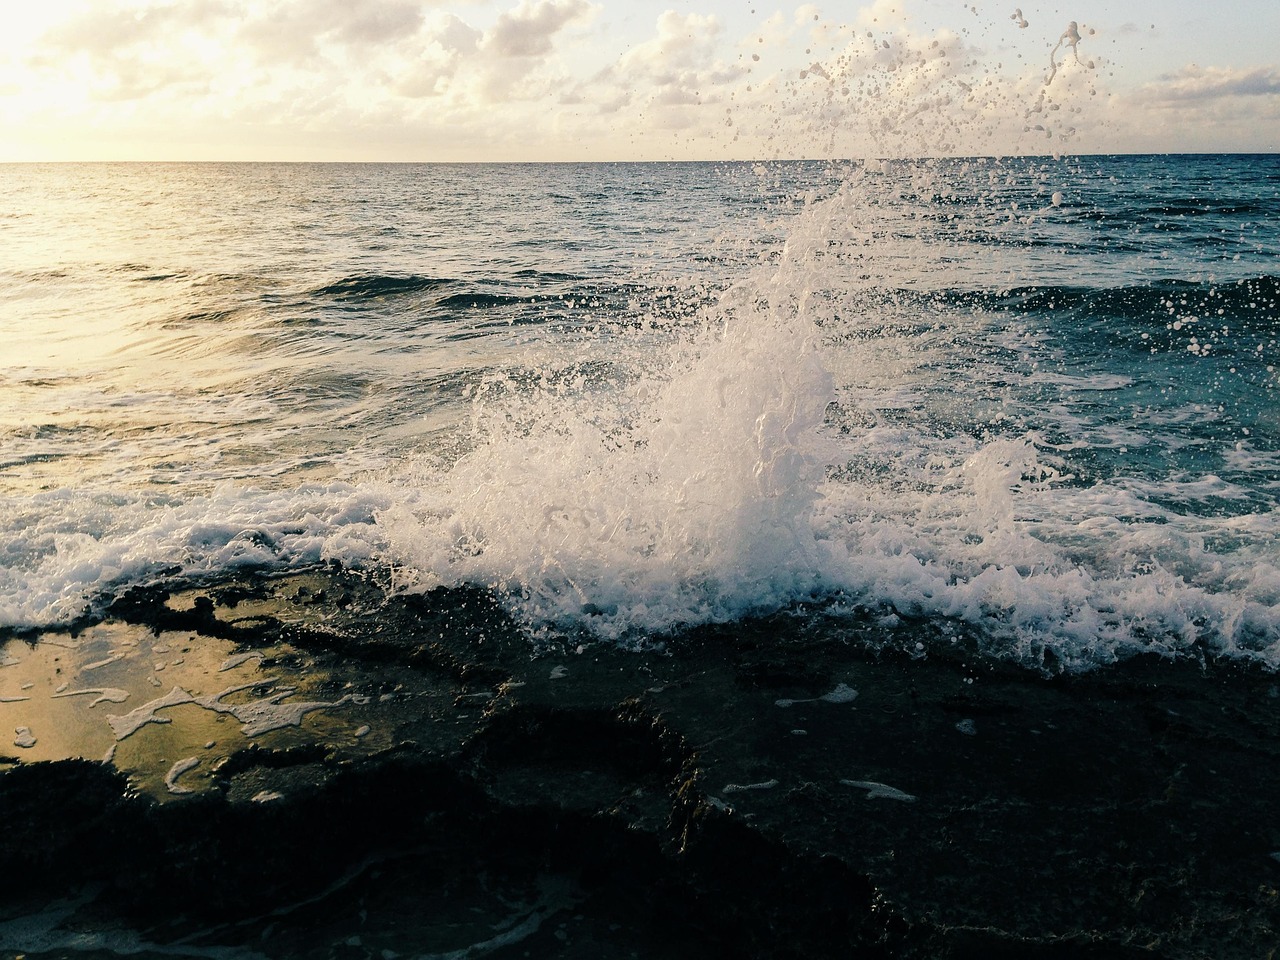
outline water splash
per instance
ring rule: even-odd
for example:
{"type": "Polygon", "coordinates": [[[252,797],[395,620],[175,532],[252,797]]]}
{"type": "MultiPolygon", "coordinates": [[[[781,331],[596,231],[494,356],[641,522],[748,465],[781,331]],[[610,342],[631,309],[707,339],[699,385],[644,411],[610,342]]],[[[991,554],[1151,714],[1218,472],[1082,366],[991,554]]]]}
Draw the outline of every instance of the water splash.
{"type": "MultiPolygon", "coordinates": [[[[1075,21],[1071,21],[1061,35],[1050,53],[1050,69],[1043,84],[1047,87],[1052,83],[1057,75],[1060,65],[1057,58],[1059,51],[1066,46],[1074,63],[1091,70],[1095,69],[1094,61],[1081,61],[1079,54],[1079,45],[1082,40],[1079,24],[1075,21]]],[[[1086,28],[1087,32],[1091,34],[1093,30],[1086,28]]]]}
{"type": "Polygon", "coordinates": [[[831,397],[831,378],[817,355],[820,335],[802,274],[811,268],[803,244],[795,237],[783,247],[779,261],[726,291],[689,326],[666,331],[667,345],[635,368],[598,381],[590,380],[611,341],[584,344],[585,357],[563,365],[501,376],[485,384],[476,401],[477,447],[442,474],[416,478],[417,491],[408,502],[380,514],[407,577],[421,585],[464,580],[481,581],[517,597],[520,609],[533,620],[563,625],[587,618],[598,633],[614,638],[741,616],[819,589],[819,558],[810,516],[824,465],[813,443],[831,397]]]}
{"type": "MultiPolygon", "coordinates": [[[[494,587],[532,627],[625,641],[802,605],[873,611],[887,622],[943,618],[972,624],[989,653],[1027,663],[1082,669],[1137,652],[1217,654],[1280,662],[1280,568],[1273,550],[1233,547],[1232,531],[1275,526],[1274,514],[1219,516],[1161,507],[1139,489],[1132,469],[1084,483],[1067,458],[1111,441],[1053,441],[1034,398],[1055,383],[1054,375],[1019,360],[1036,342],[966,298],[950,303],[904,295],[937,281],[966,233],[994,230],[995,210],[966,224],[951,200],[1001,170],[980,165],[879,164],[849,169],[827,197],[808,195],[784,226],[785,240],[702,310],[675,323],[651,318],[651,337],[608,330],[576,341],[557,363],[540,358],[490,379],[474,398],[475,447],[453,465],[427,464],[397,479],[378,518],[405,590],[466,581],[494,587]],[[989,376],[1007,385],[991,420],[981,419],[976,385],[989,376]],[[925,229],[940,212],[947,212],[946,231],[925,229]]],[[[1130,381],[1113,375],[1063,382],[1065,388],[1105,393],[1127,389],[1130,381]]],[[[1000,247],[980,246],[987,270],[997,269],[1000,247]]],[[[1063,411],[1064,437],[1085,428],[1063,411]]],[[[1006,221],[1014,240],[1031,221],[1006,221]]],[[[1062,202],[1045,194],[1044,216],[1062,202]]]]}

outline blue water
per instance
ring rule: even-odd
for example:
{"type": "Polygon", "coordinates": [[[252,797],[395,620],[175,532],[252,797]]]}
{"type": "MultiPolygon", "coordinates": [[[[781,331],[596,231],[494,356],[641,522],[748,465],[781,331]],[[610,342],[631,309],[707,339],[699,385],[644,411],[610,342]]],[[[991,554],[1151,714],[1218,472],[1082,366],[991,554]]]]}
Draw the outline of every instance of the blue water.
{"type": "Polygon", "coordinates": [[[66,624],[133,582],[335,562],[365,570],[396,591],[472,582],[494,590],[536,639],[561,633],[635,645],[695,625],[790,609],[838,626],[842,617],[964,622],[992,656],[1087,669],[1137,652],[1239,658],[1280,667],[1280,157],[1168,156],[870,163],[468,165],[5,165],[0,176],[0,627],[66,624]]]}

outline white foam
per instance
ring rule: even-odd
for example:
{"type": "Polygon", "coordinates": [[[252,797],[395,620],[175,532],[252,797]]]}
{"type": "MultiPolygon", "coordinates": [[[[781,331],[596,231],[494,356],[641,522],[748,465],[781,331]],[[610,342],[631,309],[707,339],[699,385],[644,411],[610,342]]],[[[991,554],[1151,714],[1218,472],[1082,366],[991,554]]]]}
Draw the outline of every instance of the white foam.
{"type": "Polygon", "coordinates": [[[131,694],[126,690],[115,688],[91,688],[80,690],[69,690],[51,694],[52,699],[80,696],[96,696],[88,705],[92,708],[103,702],[121,703],[127,700],[131,694]]]}
{"type": "Polygon", "coordinates": [[[163,724],[172,723],[171,718],[157,716],[157,711],[170,707],[194,702],[192,695],[179,687],[174,687],[164,696],[142,705],[125,715],[108,715],[107,720],[115,734],[116,740],[121,741],[129,737],[148,724],[153,723],[163,724]]]}
{"type": "MultiPolygon", "coordinates": [[[[68,623],[85,613],[100,591],[116,583],[146,582],[155,573],[177,569],[191,576],[251,567],[314,563],[340,555],[350,563],[369,557],[372,548],[367,536],[374,509],[382,504],[380,489],[359,490],[348,484],[306,487],[291,491],[263,491],[229,483],[179,502],[156,505],[154,495],[89,489],[63,490],[26,499],[0,498],[0,509],[22,518],[21,525],[7,529],[5,562],[0,567],[0,626],[47,626],[68,623]]],[[[114,655],[84,669],[96,669],[119,658],[114,655]]]]}
{"type": "Polygon", "coordinates": [[[89,929],[81,919],[81,912],[96,896],[96,889],[77,900],[60,900],[51,902],[40,912],[0,920],[0,943],[5,944],[5,950],[18,954],[38,955],[43,954],[71,955],[95,953],[117,956],[133,956],[144,954],[157,956],[198,957],[210,960],[268,960],[265,956],[239,945],[232,947],[208,947],[190,943],[173,944],[147,941],[136,931],[116,926],[103,929],[89,929]]]}
{"type": "MultiPolygon", "coordinates": [[[[1047,88],[1056,77],[1061,64],[1057,61],[1057,54],[1064,45],[1069,49],[1074,62],[1082,65],[1079,57],[1078,46],[1082,39],[1077,21],[1071,21],[1061,35],[1051,51],[1050,60],[1050,70],[1044,82],[1047,88]]],[[[1088,66],[1093,67],[1091,61],[1088,66]]]]}
{"type": "Polygon", "coordinates": [[[125,654],[121,652],[113,652],[106,658],[85,664],[79,668],[82,672],[86,672],[98,669],[112,664],[124,659],[125,654]]]}
{"type": "Polygon", "coordinates": [[[290,726],[300,726],[305,717],[314,712],[337,708],[351,701],[351,696],[345,696],[334,702],[321,701],[288,703],[280,703],[293,691],[286,691],[248,704],[228,705],[201,699],[200,703],[217,712],[229,713],[242,723],[242,733],[249,737],[259,736],[268,732],[290,726]]]}
{"type": "Polygon", "coordinates": [[[843,785],[861,789],[866,791],[866,799],[887,799],[902,802],[915,802],[918,798],[894,787],[878,782],[841,779],[839,782],[843,785]]]}
{"type": "Polygon", "coordinates": [[[259,651],[251,651],[230,656],[223,661],[218,668],[218,672],[225,672],[252,660],[256,660],[259,665],[264,661],[264,655],[259,651]]]}
{"type": "Polygon", "coordinates": [[[803,249],[790,254],[761,281],[772,302],[756,286],[731,289],[701,326],[677,341],[635,383],[612,390],[564,390],[561,380],[583,383],[572,365],[539,375],[533,385],[511,378],[495,381],[478,400],[477,423],[482,435],[476,448],[441,475],[421,478],[378,518],[403,569],[423,587],[465,581],[489,583],[513,594],[526,618],[565,625],[591,617],[594,630],[608,637],[730,618],[777,606],[779,596],[800,596],[818,587],[816,543],[808,520],[822,468],[811,443],[831,395],[831,379],[817,358],[817,333],[802,303],[794,302],[791,291],[802,288],[803,249]]]}
{"type": "Polygon", "coordinates": [[[355,699],[348,694],[336,701],[281,703],[295,691],[287,688],[248,703],[226,703],[225,698],[245,690],[269,686],[276,681],[269,679],[233,686],[211,695],[196,696],[177,686],[166,695],[141,706],[126,715],[107,717],[118,741],[123,740],[150,723],[171,723],[171,718],[158,716],[157,711],[176,706],[191,704],[215,713],[231,715],[241,722],[244,736],[253,737],[288,726],[300,726],[303,719],[311,713],[339,707],[355,699]]]}
{"type": "Polygon", "coordinates": [[[164,778],[165,787],[172,794],[178,795],[189,794],[194,792],[191,788],[182,786],[177,783],[178,778],[184,773],[199,765],[200,761],[199,757],[190,757],[174,763],[164,778]]]}
{"type": "Polygon", "coordinates": [[[760,791],[765,791],[773,789],[779,785],[779,781],[775,779],[747,784],[738,784],[734,783],[728,784],[723,788],[722,792],[727,793],[760,791]]]}
{"type": "Polygon", "coordinates": [[[817,698],[801,699],[789,699],[785,698],[776,700],[775,705],[782,708],[788,708],[800,703],[823,702],[842,704],[853,702],[858,696],[858,691],[841,682],[831,691],[817,698]]]}
{"type": "Polygon", "coordinates": [[[509,919],[510,926],[489,939],[477,942],[460,949],[443,953],[423,954],[418,955],[418,960],[470,960],[518,943],[530,937],[538,931],[547,917],[567,905],[564,901],[550,906],[540,906],[524,917],[509,919]]]}
{"type": "MultiPolygon", "coordinates": [[[[975,215],[1011,172],[974,163],[955,186],[933,168],[888,161],[867,164],[824,198],[802,197],[787,222],[761,222],[751,238],[786,236],[708,301],[701,313],[676,320],[636,303],[633,327],[619,332],[606,313],[596,334],[556,330],[519,357],[506,353],[474,392],[471,436],[371,480],[274,491],[229,484],[159,503],[153,491],[69,489],[0,503],[13,516],[0,575],[0,625],[72,622],[104,588],[147,580],[172,566],[192,576],[333,559],[386,571],[406,591],[467,582],[492,588],[535,635],[560,631],[636,643],[669,630],[801,606],[810,611],[868,610],[885,626],[910,625],[911,618],[953,618],[976,626],[988,651],[1027,663],[1086,668],[1137,652],[1232,656],[1280,667],[1280,531],[1271,484],[1277,457],[1246,440],[1201,473],[1154,480],[1123,468],[1087,483],[1070,475],[1070,456],[1091,451],[1154,457],[1177,444],[1174,418],[1195,421],[1193,410],[1166,411],[1167,436],[1152,437],[1152,421],[1102,422],[1064,401],[1046,431],[1018,429],[1019,410],[1044,392],[1117,393],[1135,388],[1130,376],[1085,374],[1040,363],[1002,364],[995,354],[1053,358],[1053,332],[906,294],[942,290],[999,290],[1038,282],[1024,256],[1007,257],[1025,223],[975,215]],[[995,232],[1011,243],[966,245],[966,230],[995,232]],[[971,422],[975,403],[993,408],[989,421],[971,422]]],[[[1052,61],[1072,59],[1088,30],[1077,25],[1062,33],[1052,61]]],[[[1044,166],[1029,210],[1061,201],[1044,166]]],[[[1079,71],[1064,70],[1055,83],[1056,97],[1079,71]]],[[[1046,95],[1035,102],[1048,116],[1059,103],[1046,95]]]]}
{"type": "Polygon", "coordinates": [[[26,726],[18,726],[15,731],[14,745],[20,748],[27,749],[34,747],[37,743],[37,739],[33,734],[30,728],[26,726]]]}
{"type": "Polygon", "coordinates": [[[841,682],[833,690],[828,693],[823,695],[820,699],[825,702],[841,704],[853,702],[858,696],[858,691],[841,682]]]}

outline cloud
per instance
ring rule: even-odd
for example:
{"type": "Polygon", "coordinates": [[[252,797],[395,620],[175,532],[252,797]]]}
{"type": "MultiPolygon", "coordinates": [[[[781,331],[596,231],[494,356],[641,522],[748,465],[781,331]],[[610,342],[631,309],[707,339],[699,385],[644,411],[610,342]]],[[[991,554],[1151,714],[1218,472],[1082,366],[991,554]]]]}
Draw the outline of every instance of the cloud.
{"type": "Polygon", "coordinates": [[[503,58],[534,58],[547,56],[554,50],[553,37],[573,21],[584,19],[592,13],[594,7],[585,0],[522,0],[519,6],[500,15],[493,27],[485,36],[482,46],[485,50],[503,58]]]}
{"type": "Polygon", "coordinates": [[[564,73],[565,67],[557,61],[557,36],[572,24],[587,22],[599,9],[585,0],[523,0],[519,5],[499,15],[491,28],[485,32],[477,47],[476,74],[472,89],[478,101],[487,104],[495,104],[537,100],[565,87],[569,82],[564,73]]]}
{"type": "Polygon", "coordinates": [[[726,63],[722,56],[724,28],[718,16],[693,13],[683,15],[668,9],[657,18],[652,36],[624,53],[593,82],[594,90],[590,99],[596,103],[600,113],[624,113],[631,105],[645,112],[645,126],[665,130],[689,130],[701,123],[706,136],[711,136],[708,109],[724,102],[746,75],[746,67],[736,63],[726,63]]]}
{"type": "Polygon", "coordinates": [[[109,56],[122,50],[155,42],[180,29],[202,29],[222,19],[235,16],[238,11],[236,5],[225,0],[195,0],[182,6],[157,6],[132,9],[100,4],[89,8],[79,16],[55,25],[42,37],[41,44],[52,55],[86,53],[97,56],[109,56]]]}
{"type": "Polygon", "coordinates": [[[625,53],[618,63],[620,72],[625,76],[650,78],[659,83],[667,83],[680,74],[695,71],[713,59],[716,42],[722,28],[717,16],[693,13],[684,15],[668,10],[661,14],[656,23],[656,35],[625,53]]]}
{"type": "Polygon", "coordinates": [[[55,87],[75,75],[80,96],[107,102],[139,100],[167,90],[179,90],[189,97],[206,91],[216,71],[207,61],[198,38],[215,32],[236,11],[234,5],[224,0],[197,0],[182,7],[164,6],[133,9],[96,5],[77,17],[57,23],[45,32],[26,59],[29,89],[45,84],[55,87]]]}
{"type": "Polygon", "coordinates": [[[854,25],[863,30],[873,30],[878,31],[906,29],[909,19],[906,6],[899,0],[875,0],[871,3],[860,5],[854,17],[854,25]]]}
{"type": "Polygon", "coordinates": [[[369,49],[411,40],[424,24],[424,3],[417,0],[278,0],[268,3],[252,3],[247,0],[188,0],[182,3],[154,4],[137,7],[99,3],[50,29],[42,39],[40,61],[61,60],[77,55],[88,56],[99,70],[110,71],[131,60],[152,64],[168,60],[183,62],[190,46],[218,44],[239,55],[249,54],[266,68],[314,61],[324,49],[369,49]]]}
{"type": "Polygon", "coordinates": [[[1190,65],[1165,75],[1127,95],[1116,97],[1110,105],[1108,121],[1110,137],[1125,150],[1140,152],[1173,150],[1188,152],[1214,152],[1225,150],[1244,152],[1273,152],[1280,149],[1280,67],[1236,68],[1190,65]]]}
{"type": "Polygon", "coordinates": [[[1173,103],[1189,101],[1217,100],[1223,98],[1273,96],[1280,94],[1280,70],[1275,67],[1262,67],[1250,69],[1238,69],[1218,67],[1203,67],[1192,64],[1175,73],[1162,75],[1156,83],[1147,85],[1141,92],[1141,98],[1156,102],[1173,103]]]}
{"type": "Polygon", "coordinates": [[[445,14],[429,24],[425,31],[423,44],[406,53],[401,63],[389,69],[390,84],[397,94],[410,98],[437,97],[445,94],[465,60],[476,52],[482,39],[482,32],[472,27],[453,14],[445,14]]]}
{"type": "Polygon", "coordinates": [[[453,14],[446,14],[430,28],[430,36],[442,49],[452,54],[465,53],[477,49],[483,37],[482,32],[472,27],[453,14]]]}
{"type": "MultiPolygon", "coordinates": [[[[903,0],[860,2],[829,18],[807,0],[747,15],[724,4],[670,4],[665,12],[625,0],[83,0],[34,19],[22,39],[0,40],[0,123],[13,141],[38,128],[49,143],[72,142],[85,154],[110,136],[122,155],[144,143],[207,144],[207,156],[267,149],[292,156],[435,158],[492,157],[513,158],[862,155],[1108,149],[1119,143],[1152,149],[1218,147],[1223,129],[1245,146],[1267,148],[1267,131],[1280,129],[1280,67],[1189,67],[1161,76],[1130,94],[1103,89],[1111,70],[1097,54],[1097,39],[1082,27],[1079,60],[1060,46],[1051,69],[1048,55],[1064,25],[1039,15],[1022,31],[1004,8],[983,12],[966,5],[945,30],[935,11],[922,21],[903,0]]],[[[1150,36],[1148,25],[1120,24],[1109,35],[1150,36]]]]}
{"type": "Polygon", "coordinates": [[[409,0],[384,0],[380,3],[371,3],[367,0],[355,5],[346,0],[334,0],[334,6],[339,13],[333,27],[333,33],[347,44],[376,44],[399,39],[414,34],[422,24],[423,16],[420,4],[409,0]]]}
{"type": "Polygon", "coordinates": [[[411,0],[362,0],[361,4],[346,0],[290,0],[263,7],[256,7],[237,18],[236,40],[251,46],[265,65],[304,62],[318,56],[324,47],[364,48],[402,41],[412,37],[423,24],[422,4],[411,0]]]}
{"type": "MultiPolygon", "coordinates": [[[[918,30],[903,21],[895,4],[880,3],[862,11],[855,29],[824,31],[823,37],[832,47],[824,56],[808,56],[764,77],[738,115],[749,116],[764,111],[776,116],[774,137],[786,149],[798,142],[834,155],[858,155],[867,151],[882,155],[926,155],[987,152],[998,137],[1006,143],[1022,102],[1005,81],[996,83],[980,71],[984,54],[963,35],[950,29],[918,30]]],[[[772,58],[763,58],[761,68],[772,58]]]]}

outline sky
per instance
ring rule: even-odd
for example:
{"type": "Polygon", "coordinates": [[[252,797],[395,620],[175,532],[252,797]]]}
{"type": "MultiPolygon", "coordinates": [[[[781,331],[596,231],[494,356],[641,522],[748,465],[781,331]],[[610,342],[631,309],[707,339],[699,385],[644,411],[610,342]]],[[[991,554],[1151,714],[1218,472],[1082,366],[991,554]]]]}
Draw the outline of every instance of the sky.
{"type": "Polygon", "coordinates": [[[1280,151],[1280,2],[1260,0],[1215,4],[1194,0],[940,2],[933,0],[777,4],[771,0],[46,0],[0,0],[0,161],[161,160],[416,161],[566,161],[956,155],[1280,151]]]}

